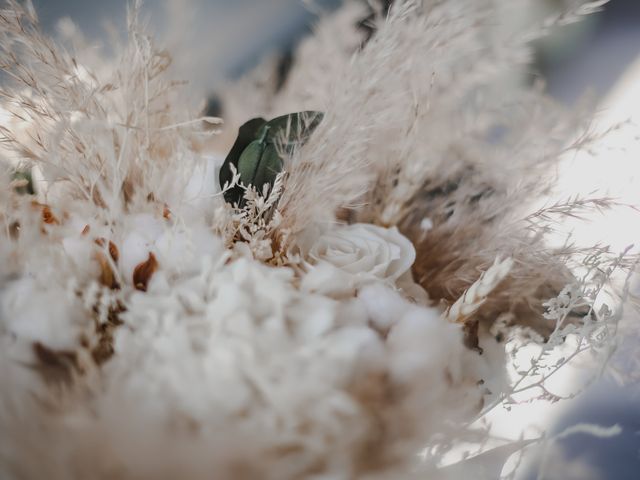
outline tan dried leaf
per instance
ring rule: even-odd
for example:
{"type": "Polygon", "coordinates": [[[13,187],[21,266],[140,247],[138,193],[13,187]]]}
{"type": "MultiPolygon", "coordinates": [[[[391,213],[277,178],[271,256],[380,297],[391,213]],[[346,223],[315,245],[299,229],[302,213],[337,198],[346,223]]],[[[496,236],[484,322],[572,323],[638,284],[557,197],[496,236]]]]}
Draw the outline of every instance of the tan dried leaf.
{"type": "Polygon", "coordinates": [[[111,264],[103,252],[96,252],[95,257],[100,267],[100,283],[105,286],[111,289],[119,289],[120,286],[117,280],[111,264]]]}
{"type": "Polygon", "coordinates": [[[142,291],[146,291],[150,280],[152,276],[157,269],[158,263],[154,254],[150,252],[146,261],[141,263],[135,267],[133,274],[133,279],[134,287],[138,290],[142,291]]]}
{"type": "Polygon", "coordinates": [[[163,218],[167,219],[165,220],[170,220],[171,218],[171,211],[166,203],[165,205],[164,203],[163,210],[163,218]]]}
{"type": "MultiPolygon", "coordinates": [[[[110,239],[108,247],[109,253],[114,262],[117,262],[119,258],[119,252],[117,247],[110,239]]],[[[96,239],[95,242],[98,246],[103,247],[105,243],[105,239],[101,237],[96,239]]]]}
{"type": "Polygon", "coordinates": [[[53,224],[58,225],[61,223],[58,219],[53,213],[48,205],[33,201],[31,204],[33,206],[41,209],[42,219],[45,224],[53,224]]]}

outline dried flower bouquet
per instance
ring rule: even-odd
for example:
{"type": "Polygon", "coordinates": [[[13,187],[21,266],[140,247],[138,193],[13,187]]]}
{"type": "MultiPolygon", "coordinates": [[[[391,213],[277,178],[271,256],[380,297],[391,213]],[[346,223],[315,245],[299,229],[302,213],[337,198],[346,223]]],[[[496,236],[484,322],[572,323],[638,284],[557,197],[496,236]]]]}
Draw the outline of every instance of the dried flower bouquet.
{"type": "MultiPolygon", "coordinates": [[[[488,448],[480,421],[494,408],[516,402],[558,400],[546,381],[586,350],[605,360],[614,347],[619,303],[603,306],[600,295],[616,271],[631,271],[636,257],[602,248],[550,247],[545,238],[559,217],[610,206],[610,199],[574,199],[536,210],[535,203],[553,188],[555,166],[566,153],[589,144],[589,111],[565,112],[539,89],[508,80],[512,72],[530,60],[530,41],[546,33],[554,20],[520,33],[497,26],[498,7],[491,0],[399,0],[371,14],[361,3],[346,3],[297,48],[289,76],[276,83],[274,63],[269,61],[224,91],[226,122],[184,111],[179,84],[168,77],[169,55],[156,49],[138,21],[138,4],[129,13],[129,40],[115,59],[100,58],[94,49],[64,46],[42,34],[33,6],[9,0],[0,13],[0,63],[4,72],[0,98],[4,119],[0,129],[6,166],[0,173],[0,470],[1,478],[103,479],[301,479],[460,478],[467,465],[471,476],[483,455],[447,466],[444,457],[466,443],[488,448]],[[233,131],[251,117],[274,118],[303,110],[324,112],[309,138],[283,147],[292,128],[268,145],[268,132],[252,138],[257,150],[220,174],[225,155],[210,153],[212,127],[233,131]],[[511,361],[519,347],[532,344],[538,348],[525,367],[515,368],[511,361]],[[551,353],[569,344],[572,350],[559,361],[551,353]],[[267,163],[279,166],[265,177],[255,172],[267,163]],[[252,185],[246,178],[269,178],[264,185],[252,185]]],[[[599,3],[582,4],[554,21],[570,22],[599,7],[599,3]]],[[[502,451],[502,462],[530,443],[514,442],[502,451]]]]}

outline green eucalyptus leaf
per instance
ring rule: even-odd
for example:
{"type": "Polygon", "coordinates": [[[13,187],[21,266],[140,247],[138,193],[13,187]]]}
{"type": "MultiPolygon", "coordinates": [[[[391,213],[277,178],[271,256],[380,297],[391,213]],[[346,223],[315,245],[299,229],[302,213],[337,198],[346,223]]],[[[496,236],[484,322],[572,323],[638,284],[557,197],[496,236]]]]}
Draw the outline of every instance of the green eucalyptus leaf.
{"type": "Polygon", "coordinates": [[[16,181],[22,181],[25,185],[17,186],[15,190],[18,194],[25,195],[31,195],[35,194],[35,190],[32,175],[30,170],[18,170],[13,172],[12,176],[12,180],[16,181]]]}
{"type": "Polygon", "coordinates": [[[240,180],[245,186],[254,185],[254,181],[256,176],[256,173],[260,167],[262,156],[266,146],[266,143],[256,140],[249,144],[249,145],[242,153],[238,162],[238,172],[240,175],[240,180]]]}
{"type": "Polygon", "coordinates": [[[296,113],[290,114],[277,117],[267,122],[262,127],[258,135],[259,136],[267,130],[266,141],[272,143],[282,146],[288,151],[292,148],[299,146],[305,143],[322,120],[324,115],[320,112],[312,111],[304,111],[296,113]]]}
{"type": "MultiPolygon", "coordinates": [[[[227,156],[219,172],[219,179],[220,187],[224,188],[225,183],[230,183],[233,177],[230,164],[233,164],[238,171],[238,162],[242,153],[252,141],[257,138],[257,134],[260,129],[266,122],[263,118],[254,118],[243,124],[239,129],[238,136],[233,146],[227,156]]],[[[236,202],[243,197],[243,191],[240,187],[236,186],[224,193],[225,200],[230,203],[236,202]]]]}
{"type": "MultiPolygon", "coordinates": [[[[322,120],[323,116],[322,112],[306,111],[280,116],[269,121],[259,118],[254,119],[244,124],[240,129],[238,137],[233,147],[225,160],[220,172],[220,184],[222,188],[226,182],[231,182],[233,176],[229,165],[233,164],[239,175],[241,184],[245,186],[252,186],[262,193],[266,183],[272,187],[277,176],[283,169],[284,165],[281,153],[290,154],[298,147],[305,143],[322,120]]],[[[227,202],[241,207],[244,203],[244,190],[238,185],[226,191],[224,196],[227,202]]]]}
{"type": "Polygon", "coordinates": [[[265,184],[273,185],[277,176],[282,170],[283,166],[283,162],[275,146],[267,143],[262,140],[256,140],[247,147],[240,157],[238,164],[238,171],[240,175],[240,181],[247,186],[251,185],[262,194],[265,184]]]}
{"type": "Polygon", "coordinates": [[[273,185],[277,176],[283,170],[283,162],[274,145],[270,144],[266,144],[261,157],[258,168],[256,169],[252,185],[257,188],[260,193],[262,193],[265,184],[273,185]]]}

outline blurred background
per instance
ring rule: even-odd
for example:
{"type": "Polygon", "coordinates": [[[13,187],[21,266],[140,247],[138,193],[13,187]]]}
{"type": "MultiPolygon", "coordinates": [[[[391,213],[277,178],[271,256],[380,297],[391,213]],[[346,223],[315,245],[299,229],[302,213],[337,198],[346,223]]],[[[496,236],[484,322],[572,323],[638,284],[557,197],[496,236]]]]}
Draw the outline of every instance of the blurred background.
{"type": "MultiPolygon", "coordinates": [[[[343,0],[157,0],[144,3],[144,10],[157,39],[173,52],[190,52],[176,59],[188,78],[195,79],[194,89],[201,91],[213,90],[223,80],[240,76],[267,54],[288,49],[313,28],[319,14],[332,11],[341,4],[343,0]]],[[[538,45],[538,67],[548,81],[549,93],[564,102],[573,103],[589,88],[601,98],[606,94],[640,53],[640,0],[612,0],[604,7],[602,12],[579,24],[561,28],[550,38],[538,45]]],[[[110,30],[115,30],[124,36],[127,0],[33,0],[42,21],[50,31],[54,31],[61,17],[69,17],[89,39],[105,40],[110,30]]],[[[526,22],[552,12],[572,2],[571,0],[539,0],[537,11],[523,11],[521,19],[503,19],[507,21],[526,22]]]]}
{"type": "MultiPolygon", "coordinates": [[[[238,78],[267,55],[286,52],[311,30],[319,15],[332,11],[341,4],[340,0],[160,0],[146,2],[144,9],[150,28],[162,46],[175,53],[175,77],[190,79],[190,91],[194,100],[215,99],[216,89],[224,82],[238,78]]],[[[579,24],[559,28],[548,38],[536,45],[536,63],[522,81],[541,76],[546,80],[548,92],[559,101],[571,106],[588,93],[598,105],[598,115],[593,127],[604,129],[621,121],[636,127],[640,117],[640,0],[613,0],[603,7],[603,11],[579,24]]],[[[595,384],[567,410],[562,405],[521,411],[521,421],[495,419],[497,434],[516,438],[528,428],[533,419],[557,432],[575,423],[590,422],[607,426],[618,424],[623,427],[622,434],[612,439],[600,439],[581,434],[566,437],[558,450],[569,468],[560,471],[560,476],[546,477],[560,480],[581,479],[640,479],[640,391],[635,385],[623,385],[610,374],[595,384]]],[[[567,159],[561,168],[572,175],[561,175],[561,189],[566,195],[597,190],[631,204],[640,205],[640,151],[637,127],[612,135],[602,149],[607,154],[567,159]]],[[[60,19],[67,16],[78,26],[88,40],[98,43],[111,35],[125,34],[127,0],[34,0],[43,24],[53,33],[60,29],[60,19]]],[[[585,224],[569,225],[578,239],[588,243],[601,241],[621,250],[630,237],[640,239],[640,229],[631,212],[619,211],[585,224]]],[[[521,18],[505,18],[499,20],[524,25],[568,4],[571,0],[539,0],[534,9],[521,12],[521,18]]],[[[640,372],[637,335],[630,333],[619,349],[616,360],[628,372],[640,372]]],[[[523,478],[535,478],[535,468],[531,467],[523,478]]],[[[211,113],[219,113],[220,107],[213,100],[211,113]]]]}

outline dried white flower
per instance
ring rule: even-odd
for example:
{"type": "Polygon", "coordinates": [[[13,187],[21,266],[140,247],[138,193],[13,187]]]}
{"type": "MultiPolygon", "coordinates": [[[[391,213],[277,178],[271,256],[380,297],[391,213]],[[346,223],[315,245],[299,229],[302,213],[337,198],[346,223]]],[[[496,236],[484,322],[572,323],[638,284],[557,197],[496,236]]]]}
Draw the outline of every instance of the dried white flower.
{"type": "Polygon", "coordinates": [[[350,277],[353,286],[358,286],[372,281],[385,281],[393,283],[409,270],[415,259],[415,250],[411,242],[395,228],[385,228],[367,224],[355,224],[335,228],[320,235],[312,245],[307,254],[310,262],[317,266],[331,265],[350,277]]]}

